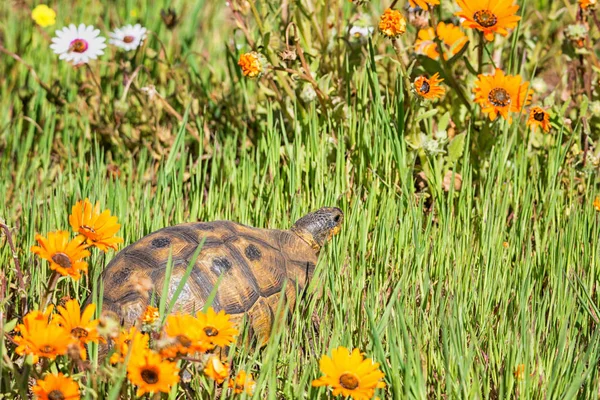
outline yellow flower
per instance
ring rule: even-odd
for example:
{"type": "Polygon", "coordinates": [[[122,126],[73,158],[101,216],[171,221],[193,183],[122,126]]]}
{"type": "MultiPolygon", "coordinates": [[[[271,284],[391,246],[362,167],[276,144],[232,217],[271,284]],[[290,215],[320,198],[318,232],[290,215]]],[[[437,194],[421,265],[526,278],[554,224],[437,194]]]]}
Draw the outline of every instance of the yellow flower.
{"type": "Polygon", "coordinates": [[[312,382],[312,386],[330,386],[333,390],[333,396],[341,395],[345,397],[351,396],[356,400],[363,400],[372,399],[376,388],[380,388],[385,387],[385,383],[381,381],[385,376],[379,369],[379,364],[374,362],[370,359],[365,359],[359,350],[355,349],[350,353],[349,349],[342,347],[332,350],[332,358],[324,354],[320,361],[320,369],[324,376],[312,382]]]}
{"type": "Polygon", "coordinates": [[[258,78],[264,74],[267,65],[267,61],[264,55],[254,51],[241,55],[238,64],[241,68],[243,75],[250,78],[258,78]]]}
{"type": "Polygon", "coordinates": [[[523,380],[525,377],[525,365],[523,364],[518,364],[513,372],[513,374],[516,380],[519,381],[523,380]]]}
{"type": "Polygon", "coordinates": [[[410,6],[410,7],[415,8],[418,6],[424,10],[428,10],[428,8],[430,5],[432,6],[441,4],[439,0],[409,0],[410,6]]]}
{"type": "Polygon", "coordinates": [[[229,366],[222,363],[218,357],[213,355],[209,359],[205,366],[204,370],[204,374],[214,380],[219,384],[223,383],[229,374],[229,366]]]}
{"type": "Polygon", "coordinates": [[[110,358],[110,363],[114,364],[125,361],[126,357],[131,353],[139,353],[143,350],[148,348],[149,338],[146,334],[139,332],[136,327],[132,327],[127,330],[122,330],[117,338],[114,347],[115,351],[110,358]]]}
{"type": "Polygon", "coordinates": [[[36,385],[32,387],[32,391],[38,400],[79,400],[80,398],[79,385],[73,379],[66,377],[61,373],[55,374],[47,373],[43,380],[39,379],[36,381],[36,385]]]}
{"type": "Polygon", "coordinates": [[[579,4],[582,9],[595,9],[595,8],[597,4],[597,0],[579,0],[579,4]]]}
{"type": "Polygon", "coordinates": [[[508,29],[515,28],[521,17],[516,15],[520,6],[512,4],[514,0],[499,0],[495,1],[487,0],[456,0],[462,10],[454,14],[463,19],[462,25],[467,28],[476,29],[482,32],[486,40],[492,41],[496,33],[506,36],[508,35],[508,29]]]}
{"type": "Polygon", "coordinates": [[[209,307],[206,313],[198,312],[196,316],[200,322],[204,336],[205,334],[204,340],[208,341],[211,345],[223,347],[229,346],[233,341],[234,336],[238,335],[238,330],[233,327],[233,324],[230,320],[230,316],[222,310],[217,314],[212,307],[209,307]]]}
{"type": "Polygon", "coordinates": [[[536,131],[535,130],[537,126],[541,127],[544,132],[549,132],[551,126],[550,123],[550,118],[549,114],[540,107],[531,107],[530,111],[529,118],[526,125],[531,127],[532,131],[536,131]]]}
{"type": "Polygon", "coordinates": [[[169,393],[171,386],[179,382],[179,370],[174,362],[163,360],[159,354],[149,349],[134,349],[127,367],[129,381],[133,384],[138,387],[136,395],[141,396],[146,393],[155,393],[160,392],[165,393],[169,393]]]}
{"type": "Polygon", "coordinates": [[[56,21],[56,12],[44,4],[40,4],[33,9],[31,15],[32,19],[41,27],[46,27],[54,25],[56,21]]]}
{"type": "Polygon", "coordinates": [[[147,307],[142,315],[141,319],[143,324],[150,325],[154,324],[159,318],[160,317],[158,308],[149,305],[147,307]]]}
{"type": "Polygon", "coordinates": [[[89,247],[83,243],[85,239],[83,236],[78,236],[69,242],[69,233],[65,231],[48,232],[48,239],[38,234],[34,237],[40,246],[32,246],[31,251],[50,262],[50,268],[58,272],[64,276],[68,275],[75,279],[79,279],[82,271],[87,273],[87,263],[83,259],[91,254],[86,248],[89,247]]]}
{"type": "Polygon", "coordinates": [[[393,10],[388,8],[384,12],[380,19],[378,27],[380,32],[384,35],[389,38],[395,38],[405,33],[406,29],[406,21],[404,17],[399,10],[393,10]]]}
{"type": "Polygon", "coordinates": [[[442,97],[446,90],[439,85],[444,80],[439,78],[439,73],[435,73],[431,78],[426,78],[425,76],[421,76],[416,79],[414,83],[415,90],[419,96],[423,97],[424,99],[431,100],[442,97]]]}
{"type": "Polygon", "coordinates": [[[109,210],[105,210],[100,214],[100,204],[92,205],[88,198],[83,201],[79,201],[73,206],[71,215],[69,217],[70,224],[73,230],[86,237],[88,244],[93,245],[105,252],[110,248],[117,250],[119,243],[123,243],[123,239],[118,237],[114,236],[119,229],[120,225],[116,216],[111,216],[109,210]]]}
{"type": "Polygon", "coordinates": [[[196,351],[205,352],[215,347],[203,332],[203,326],[197,318],[187,314],[173,314],[166,317],[165,331],[166,335],[173,339],[171,343],[161,349],[160,352],[163,357],[173,358],[179,355],[183,355],[198,352],[196,351]]]}
{"type": "Polygon", "coordinates": [[[95,304],[89,304],[81,314],[80,306],[77,300],[73,299],[66,302],[65,307],[59,306],[57,308],[59,315],[54,316],[53,321],[70,332],[72,337],[78,341],[80,352],[80,356],[82,360],[86,360],[86,353],[85,344],[92,342],[98,342],[102,340],[98,333],[96,328],[99,322],[98,320],[92,320],[95,309],[95,304]]]}
{"type": "Polygon", "coordinates": [[[600,197],[596,197],[593,203],[593,205],[596,210],[596,211],[600,212],[600,197]]]}
{"type": "Polygon", "coordinates": [[[530,102],[531,93],[528,89],[528,82],[522,82],[522,78],[518,75],[514,76],[510,75],[505,75],[502,70],[496,69],[494,75],[479,75],[474,91],[475,95],[475,102],[479,103],[484,113],[488,114],[491,120],[495,120],[498,114],[510,122],[509,112],[521,112],[522,107],[530,102]]]}
{"type": "Polygon", "coordinates": [[[20,355],[32,355],[34,364],[38,362],[40,356],[48,359],[53,360],[59,355],[64,355],[74,340],[66,329],[58,325],[49,323],[49,318],[52,307],[44,312],[34,311],[27,314],[23,319],[23,323],[18,325],[15,329],[19,335],[12,338],[18,346],[15,351],[20,355]]]}
{"type": "Polygon", "coordinates": [[[228,387],[234,389],[234,393],[239,394],[243,393],[244,391],[249,395],[253,395],[255,387],[255,382],[251,374],[247,374],[245,371],[240,371],[234,379],[230,379],[228,383],[228,387]]]}

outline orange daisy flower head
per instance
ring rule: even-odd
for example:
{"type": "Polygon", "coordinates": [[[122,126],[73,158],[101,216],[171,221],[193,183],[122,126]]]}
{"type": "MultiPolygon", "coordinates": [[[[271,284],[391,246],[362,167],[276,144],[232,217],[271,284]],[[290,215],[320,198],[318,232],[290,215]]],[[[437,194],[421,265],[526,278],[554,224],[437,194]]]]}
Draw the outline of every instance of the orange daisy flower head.
{"type": "Polygon", "coordinates": [[[100,202],[93,205],[87,198],[83,201],[79,201],[73,206],[71,215],[69,217],[70,224],[73,230],[86,237],[88,244],[96,246],[102,251],[107,252],[109,248],[116,250],[118,249],[118,244],[123,243],[123,239],[115,236],[120,227],[117,216],[111,216],[110,210],[105,210],[100,213],[100,202]]]}
{"type": "Polygon", "coordinates": [[[203,371],[205,375],[209,377],[217,382],[217,384],[222,384],[229,374],[230,369],[228,365],[222,363],[219,357],[213,355],[208,360],[203,371]]]}
{"type": "Polygon", "coordinates": [[[166,335],[172,339],[167,345],[161,348],[160,352],[163,357],[172,358],[182,355],[198,352],[207,352],[215,347],[203,332],[203,326],[197,318],[187,314],[173,314],[167,316],[164,330],[166,335]]]}
{"type": "Polygon", "coordinates": [[[79,384],[71,378],[65,376],[61,373],[55,374],[47,373],[43,380],[38,379],[32,389],[33,393],[38,400],[80,400],[79,384]]]}
{"type": "Polygon", "coordinates": [[[429,6],[433,6],[441,4],[439,0],[409,0],[410,7],[414,8],[419,7],[423,9],[424,10],[428,10],[429,6]]]}
{"type": "Polygon", "coordinates": [[[233,389],[234,393],[238,394],[245,393],[249,395],[253,395],[255,388],[255,382],[253,379],[252,374],[248,374],[244,371],[240,371],[236,376],[235,379],[230,379],[228,383],[228,387],[233,389]]]}
{"type": "Polygon", "coordinates": [[[550,124],[550,115],[545,110],[537,106],[530,109],[529,117],[526,125],[531,127],[532,131],[535,131],[538,126],[545,132],[548,133],[550,130],[551,125],[550,124]]]}
{"type": "Polygon", "coordinates": [[[269,63],[264,55],[255,51],[253,51],[241,55],[238,64],[241,68],[243,75],[250,78],[259,78],[265,73],[269,63]]]}
{"type": "Polygon", "coordinates": [[[77,300],[73,299],[66,302],[65,306],[58,306],[57,309],[59,314],[54,316],[53,322],[66,329],[78,343],[81,359],[86,360],[86,353],[85,344],[92,342],[97,342],[104,340],[98,335],[97,327],[100,321],[92,319],[95,309],[95,304],[89,304],[82,313],[80,306],[77,300]]]}
{"type": "Polygon", "coordinates": [[[216,314],[212,307],[209,307],[206,313],[198,312],[196,316],[200,322],[202,328],[203,340],[209,342],[212,346],[226,347],[233,343],[234,337],[238,335],[238,331],[230,320],[230,316],[223,310],[216,314]]]}
{"type": "Polygon", "coordinates": [[[588,9],[593,10],[595,9],[597,4],[597,0],[579,0],[579,4],[581,8],[585,10],[588,9]]]}
{"type": "Polygon", "coordinates": [[[40,357],[46,358],[53,361],[57,356],[66,354],[70,345],[75,341],[66,329],[55,324],[50,324],[49,319],[51,308],[43,313],[39,311],[33,311],[27,314],[23,319],[23,323],[18,325],[15,329],[19,335],[12,338],[18,346],[15,351],[20,355],[31,355],[34,363],[38,362],[40,357]]]}
{"type": "Polygon", "coordinates": [[[139,353],[143,350],[148,348],[149,343],[149,339],[148,335],[138,331],[136,327],[132,327],[127,330],[122,330],[115,342],[114,349],[115,351],[110,358],[110,363],[115,364],[121,362],[125,362],[125,360],[130,354],[139,353]]]}
{"type": "Polygon", "coordinates": [[[446,23],[440,22],[437,26],[435,32],[432,27],[420,30],[415,44],[415,52],[435,60],[439,59],[440,53],[435,39],[437,35],[443,45],[444,59],[448,59],[461,51],[468,41],[467,36],[456,26],[450,23],[446,23]]]}
{"type": "Polygon", "coordinates": [[[179,382],[178,369],[175,362],[171,362],[167,360],[163,360],[159,354],[149,349],[134,350],[127,366],[128,380],[138,388],[136,395],[139,397],[146,393],[168,393],[173,385],[179,382]]]}
{"type": "Polygon", "coordinates": [[[492,122],[500,114],[502,117],[510,122],[509,112],[521,112],[523,106],[529,104],[531,96],[531,92],[528,88],[529,82],[522,82],[521,76],[517,75],[505,75],[502,70],[496,69],[494,75],[479,75],[474,88],[475,100],[482,108],[482,111],[487,114],[492,122]]]}
{"type": "Polygon", "coordinates": [[[349,349],[340,346],[332,351],[332,356],[323,355],[320,361],[320,370],[324,375],[318,379],[313,381],[312,385],[316,387],[323,386],[328,386],[332,388],[334,397],[340,395],[347,397],[351,397],[356,400],[365,400],[372,399],[377,388],[385,387],[385,383],[381,380],[386,376],[379,370],[379,364],[374,362],[370,359],[365,359],[359,350],[355,349],[350,352],[349,349]]]}
{"type": "Polygon", "coordinates": [[[406,31],[406,20],[400,11],[387,8],[384,12],[380,19],[378,27],[380,32],[384,35],[389,38],[396,38],[405,33],[406,31]]]}
{"type": "Polygon", "coordinates": [[[423,98],[428,100],[432,100],[440,97],[444,95],[445,89],[439,85],[444,80],[439,78],[439,73],[436,73],[430,78],[423,76],[416,78],[414,85],[415,90],[418,95],[423,98]]]}
{"type": "Polygon", "coordinates": [[[64,276],[70,276],[74,279],[79,279],[81,276],[81,272],[87,273],[88,264],[83,259],[91,254],[87,249],[88,245],[84,244],[85,238],[81,235],[71,240],[69,238],[69,232],[65,231],[48,232],[48,239],[38,234],[34,237],[39,245],[30,247],[33,253],[50,262],[50,269],[58,272],[64,276]]]}
{"type": "Polygon", "coordinates": [[[594,207],[596,211],[600,212],[600,197],[597,196],[594,201],[593,203],[593,207],[594,207]]]}
{"type": "Polygon", "coordinates": [[[515,28],[521,17],[516,15],[520,6],[513,4],[514,0],[456,0],[461,10],[454,14],[463,19],[462,25],[467,28],[476,29],[482,32],[486,40],[493,41],[495,33],[505,36],[508,36],[508,29],[515,28]]]}
{"type": "Polygon", "coordinates": [[[158,308],[148,305],[145,310],[142,314],[141,318],[142,326],[144,331],[151,331],[155,329],[160,317],[158,308]]]}

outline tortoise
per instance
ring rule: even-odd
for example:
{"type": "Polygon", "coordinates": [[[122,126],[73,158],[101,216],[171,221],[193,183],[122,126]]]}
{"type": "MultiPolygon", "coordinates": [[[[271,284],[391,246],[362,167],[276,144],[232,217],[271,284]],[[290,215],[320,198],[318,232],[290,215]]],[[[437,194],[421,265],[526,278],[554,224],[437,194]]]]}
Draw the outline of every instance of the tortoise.
{"type": "Polygon", "coordinates": [[[282,295],[288,307],[293,308],[297,297],[306,287],[313,274],[321,248],[331,237],[339,232],[343,219],[343,211],[334,207],[325,207],[301,217],[289,230],[259,229],[228,221],[186,223],[164,228],[150,234],[120,251],[107,266],[102,275],[104,283],[103,302],[103,312],[115,313],[125,326],[134,325],[148,305],[151,294],[140,290],[139,282],[150,279],[154,287],[154,299],[164,295],[163,291],[166,268],[170,256],[172,268],[167,296],[169,302],[185,274],[191,259],[198,246],[203,243],[189,277],[175,302],[174,311],[189,313],[202,309],[217,283],[216,295],[211,305],[216,311],[225,310],[234,322],[240,322],[245,314],[249,323],[249,336],[265,343],[268,339],[282,295]]]}

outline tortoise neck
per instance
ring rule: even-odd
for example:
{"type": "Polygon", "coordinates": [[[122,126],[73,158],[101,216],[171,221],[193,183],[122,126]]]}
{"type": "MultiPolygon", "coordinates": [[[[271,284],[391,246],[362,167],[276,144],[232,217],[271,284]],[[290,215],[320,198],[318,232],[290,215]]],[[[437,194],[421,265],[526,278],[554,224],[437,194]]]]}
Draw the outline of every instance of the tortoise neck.
{"type": "Polygon", "coordinates": [[[290,230],[304,241],[317,253],[321,250],[321,245],[316,242],[312,234],[306,230],[298,227],[296,225],[292,226],[290,230]]]}

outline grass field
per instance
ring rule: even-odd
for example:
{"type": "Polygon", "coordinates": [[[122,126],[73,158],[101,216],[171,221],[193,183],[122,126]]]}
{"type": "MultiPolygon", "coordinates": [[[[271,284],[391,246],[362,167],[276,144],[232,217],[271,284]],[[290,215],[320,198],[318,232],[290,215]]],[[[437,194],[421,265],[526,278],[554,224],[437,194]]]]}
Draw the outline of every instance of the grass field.
{"type": "MultiPolygon", "coordinates": [[[[36,235],[69,228],[69,215],[75,202],[87,198],[116,215],[121,226],[118,234],[127,245],[160,228],[185,222],[226,219],[261,228],[288,229],[299,217],[322,206],[340,206],[346,217],[340,234],[324,247],[308,295],[289,314],[288,324],[278,324],[267,346],[259,350],[242,346],[229,353],[232,369],[252,372],[256,383],[253,399],[329,398],[332,390],[310,385],[321,376],[319,358],[339,346],[358,348],[379,364],[387,387],[376,390],[380,399],[505,399],[594,399],[600,397],[599,214],[593,205],[598,189],[598,88],[597,29],[589,11],[588,53],[576,52],[563,32],[578,19],[578,2],[519,1],[520,24],[479,51],[480,33],[465,28],[469,47],[444,64],[413,53],[416,28],[410,24],[395,53],[391,41],[377,32],[356,44],[346,31],[359,14],[374,27],[388,4],[309,0],[239,2],[175,1],[56,1],[48,4],[57,12],[56,26],[38,27],[30,17],[33,1],[0,1],[0,221],[9,226],[24,277],[21,283],[6,234],[0,234],[1,398],[27,398],[36,379],[61,371],[79,382],[81,398],[134,398],[136,389],[126,379],[126,367],[98,360],[96,344],[90,346],[90,360],[82,364],[63,356],[36,364],[15,352],[14,329],[27,311],[40,309],[52,273],[47,262],[30,252],[36,235]],[[511,119],[489,120],[471,95],[476,76],[469,67],[489,73],[498,60],[508,73],[519,74],[534,87],[532,103],[551,110],[551,132],[531,131],[525,124],[529,107],[511,119]],[[97,26],[104,35],[122,24],[139,22],[150,31],[143,48],[126,53],[109,46],[98,60],[76,68],[60,59],[48,47],[56,29],[79,22],[97,26]],[[435,103],[417,100],[401,78],[406,67],[409,80],[440,70],[448,84],[446,96],[435,103]],[[276,69],[257,80],[244,77],[237,63],[241,53],[259,50],[276,69]],[[309,74],[300,58],[285,64],[277,59],[278,51],[286,49],[285,32],[288,21],[295,21],[309,74]],[[169,30],[159,12],[170,7],[177,11],[178,24],[169,30]],[[446,183],[456,175],[461,177],[457,188],[446,183]],[[573,79],[563,71],[585,71],[573,79]],[[460,90],[469,100],[461,104],[460,90]]],[[[101,290],[100,273],[116,252],[93,251],[88,260],[89,270],[79,281],[62,276],[51,298],[55,305],[69,297],[82,301],[101,290]]],[[[179,363],[192,373],[192,382],[173,386],[165,398],[252,398],[217,388],[194,363],[179,363]]],[[[445,0],[431,14],[440,20],[456,22],[457,3],[445,0]]],[[[395,7],[408,17],[404,0],[395,7]]]]}

